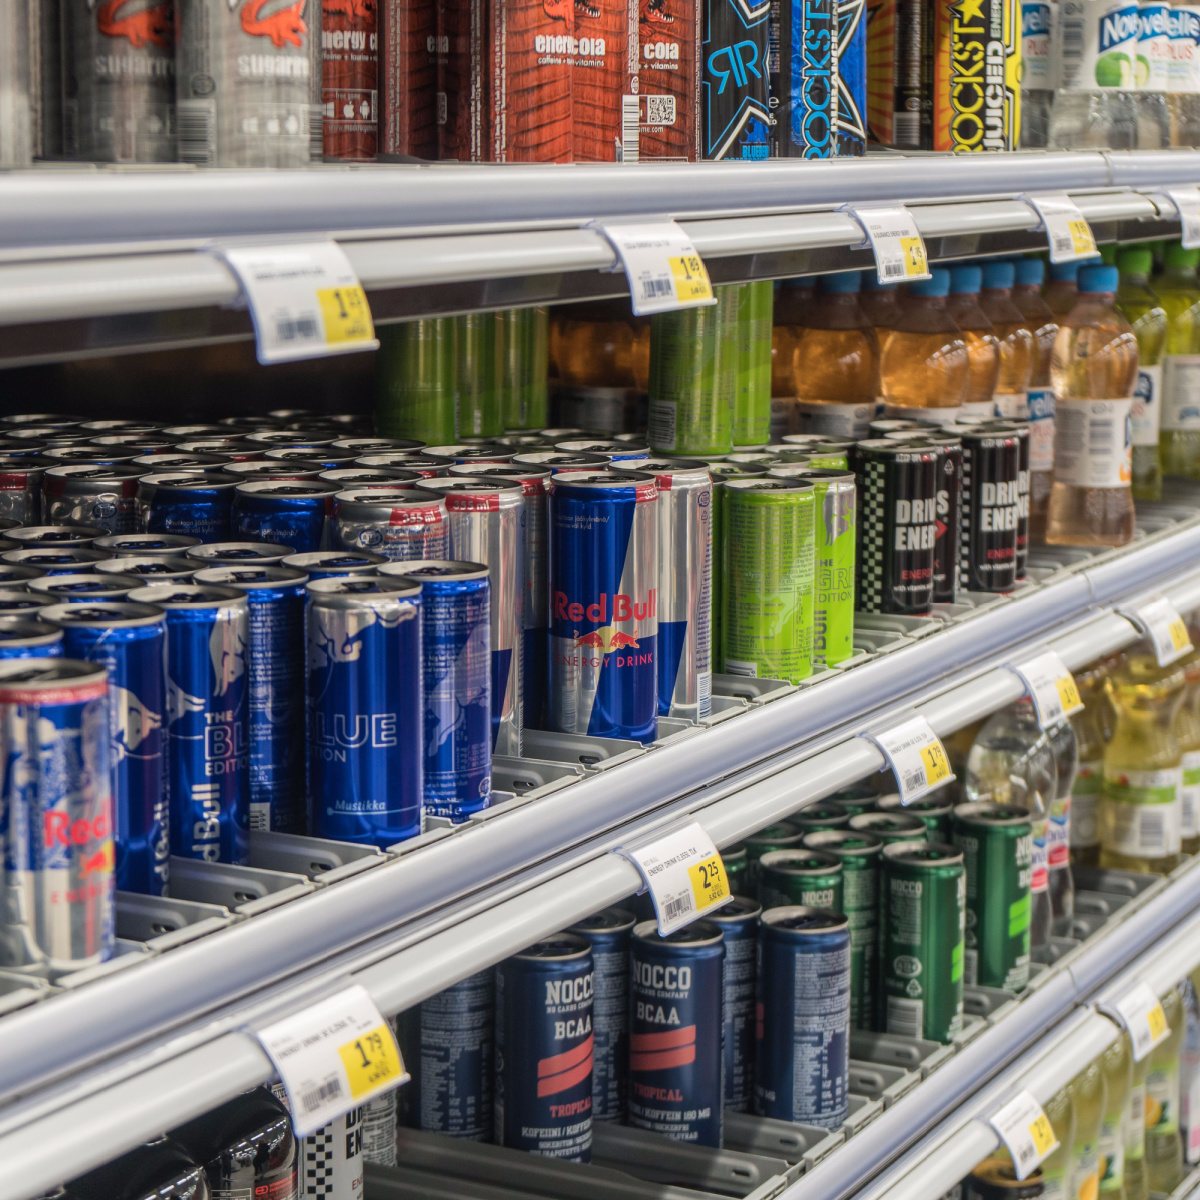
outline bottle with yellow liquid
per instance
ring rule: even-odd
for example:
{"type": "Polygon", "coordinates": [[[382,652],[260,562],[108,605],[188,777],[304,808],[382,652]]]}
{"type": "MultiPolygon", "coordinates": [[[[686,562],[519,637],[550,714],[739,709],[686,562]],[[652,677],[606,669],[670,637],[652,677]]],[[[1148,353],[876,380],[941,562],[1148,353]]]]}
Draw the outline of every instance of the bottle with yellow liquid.
{"type": "Polygon", "coordinates": [[[968,352],[968,377],[961,415],[962,419],[988,419],[995,415],[994,402],[1001,362],[1000,344],[992,324],[980,306],[981,267],[969,264],[961,264],[950,267],[950,287],[946,309],[957,325],[968,352]]]}
{"type": "Polygon", "coordinates": [[[1172,730],[1181,750],[1182,783],[1181,792],[1181,853],[1189,855],[1200,852],[1200,712],[1197,707],[1200,702],[1200,651],[1194,650],[1177,664],[1184,674],[1185,684],[1183,700],[1176,714],[1172,730]]]}
{"type": "Polygon", "coordinates": [[[639,385],[634,371],[640,331],[647,356],[649,343],[648,322],[642,322],[643,330],[636,329],[626,302],[602,301],[566,306],[557,312],[550,332],[557,372],[556,396],[560,421],[563,425],[612,432],[627,431],[635,420],[640,391],[645,391],[645,384],[639,385]]]}
{"type": "Polygon", "coordinates": [[[1139,1062],[1134,1062],[1125,1125],[1125,1200],[1149,1200],[1149,1187],[1145,1159],[1146,1079],[1148,1059],[1144,1058],[1139,1062]]]}
{"type": "Polygon", "coordinates": [[[1077,745],[1077,767],[1072,791],[1070,833],[1070,860],[1075,866],[1098,866],[1100,852],[1098,807],[1103,785],[1104,753],[1114,725],[1113,711],[1105,687],[1105,679],[1118,660],[1112,657],[1089,665],[1073,675],[1085,708],[1070,718],[1077,745]]]}
{"type": "Polygon", "coordinates": [[[1103,790],[1099,808],[1100,866],[1167,875],[1177,864],[1180,847],[1182,760],[1180,746],[1172,731],[1185,686],[1184,673],[1175,665],[1162,669],[1143,645],[1106,680],[1106,689],[1117,715],[1117,726],[1105,752],[1103,790]]]}
{"type": "Polygon", "coordinates": [[[1100,1058],[1100,1067],[1104,1077],[1106,1092],[1106,1104],[1099,1139],[1099,1193],[1102,1200],[1125,1200],[1125,1124],[1133,1075],[1132,1045],[1127,1033],[1122,1032],[1118,1039],[1100,1058]]]}
{"type": "Polygon", "coordinates": [[[979,306],[990,321],[999,343],[1000,367],[993,407],[997,416],[1018,419],[1029,418],[1028,392],[1038,350],[1034,336],[1024,315],[1014,302],[1012,292],[1015,281],[1015,265],[1009,261],[986,262],[982,267],[982,287],[979,298],[979,306]]]}
{"type": "Polygon", "coordinates": [[[1107,1108],[1106,1082],[1099,1061],[1092,1063],[1069,1084],[1075,1107],[1075,1131],[1069,1163],[1070,1193],[1072,1200],[1096,1200],[1099,1189],[1099,1148],[1101,1131],[1107,1108]]]}
{"type": "Polygon", "coordinates": [[[1181,1180],[1183,1173],[1183,1158],[1180,1131],[1180,1056],[1185,1030],[1183,1003],[1179,988],[1175,986],[1162,999],[1162,1006],[1170,1031],[1168,1037],[1152,1050],[1147,1059],[1146,1087],[1145,1152],[1148,1183],[1152,1192],[1171,1193],[1181,1180]]]}
{"type": "Polygon", "coordinates": [[[1054,1131],[1059,1146],[1040,1164],[1043,1178],[1043,1200],[1074,1200],[1074,1193],[1070,1185],[1070,1168],[1076,1136],[1077,1117],[1071,1086],[1062,1089],[1052,1097],[1043,1109],[1054,1131]]]}
{"type": "Polygon", "coordinates": [[[1197,983],[1200,978],[1200,970],[1196,970],[1181,984],[1185,1017],[1185,1029],[1180,1059],[1180,1108],[1181,1138],[1184,1161],[1191,1168],[1200,1162],[1200,995],[1197,991],[1197,983]]]}
{"type": "Polygon", "coordinates": [[[898,284],[880,284],[875,269],[862,271],[862,290],[860,303],[864,316],[874,330],[882,348],[886,333],[895,328],[902,315],[898,284]]]}
{"type": "Polygon", "coordinates": [[[1166,356],[1163,361],[1163,400],[1160,424],[1160,446],[1163,474],[1200,479],[1200,280],[1197,275],[1200,250],[1188,250],[1173,241],[1165,247],[1163,271],[1154,279],[1154,287],[1167,316],[1166,356]]]}
{"type": "Polygon", "coordinates": [[[1161,500],[1162,486],[1159,440],[1162,403],[1162,363],[1166,345],[1167,329],[1166,313],[1148,282],[1153,260],[1150,248],[1140,246],[1121,249],[1116,256],[1120,277],[1116,305],[1130,323],[1138,344],[1139,367],[1131,414],[1132,456],[1132,493],[1135,499],[1161,500]]]}

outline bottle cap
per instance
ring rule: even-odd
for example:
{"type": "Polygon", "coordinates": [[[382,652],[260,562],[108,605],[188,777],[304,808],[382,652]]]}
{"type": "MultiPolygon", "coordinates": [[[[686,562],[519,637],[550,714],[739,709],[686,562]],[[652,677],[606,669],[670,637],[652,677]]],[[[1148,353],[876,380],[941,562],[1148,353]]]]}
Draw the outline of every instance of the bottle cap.
{"type": "Polygon", "coordinates": [[[1153,266],[1153,252],[1148,246],[1124,247],[1119,251],[1116,262],[1120,273],[1124,275],[1133,275],[1148,276],[1153,266]]]}
{"type": "Polygon", "coordinates": [[[1079,271],[1078,278],[1078,288],[1081,293],[1111,293],[1116,291],[1118,284],[1118,271],[1116,267],[1105,264],[1088,264],[1079,271]]]}
{"type": "Polygon", "coordinates": [[[862,289],[866,291],[893,291],[900,285],[892,283],[880,283],[876,269],[864,269],[861,273],[862,289]]]}
{"type": "Polygon", "coordinates": [[[955,294],[976,294],[980,291],[982,274],[980,266],[967,264],[950,267],[950,293],[955,294]]]}
{"type": "Polygon", "coordinates": [[[1185,249],[1180,242],[1171,242],[1165,247],[1164,261],[1167,268],[1176,268],[1195,269],[1200,261],[1200,249],[1185,249]]]}
{"type": "Polygon", "coordinates": [[[950,288],[950,271],[940,267],[932,267],[930,279],[915,281],[908,285],[909,294],[919,296],[937,296],[944,297],[948,295],[950,288]]]}
{"type": "Polygon", "coordinates": [[[1041,286],[1045,276],[1045,264],[1040,258],[1021,258],[1014,261],[1015,284],[1025,286],[1041,286]]]}
{"type": "Polygon", "coordinates": [[[861,274],[857,271],[847,271],[823,275],[818,278],[818,291],[827,294],[847,294],[858,293],[861,288],[861,274]]]}
{"type": "Polygon", "coordinates": [[[998,260],[985,263],[982,267],[982,288],[987,289],[1008,289],[1013,286],[1015,275],[1015,268],[1013,262],[1006,260],[998,260]]]}
{"type": "Polygon", "coordinates": [[[1065,263],[1051,263],[1049,269],[1051,281],[1059,282],[1068,281],[1073,282],[1077,281],[1080,265],[1077,260],[1065,263]]]}

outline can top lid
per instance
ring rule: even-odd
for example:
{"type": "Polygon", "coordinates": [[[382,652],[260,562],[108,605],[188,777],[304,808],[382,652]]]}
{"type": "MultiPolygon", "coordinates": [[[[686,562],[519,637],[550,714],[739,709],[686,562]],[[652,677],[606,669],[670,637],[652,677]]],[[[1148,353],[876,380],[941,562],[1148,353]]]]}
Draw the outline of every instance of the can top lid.
{"type": "Polygon", "coordinates": [[[543,466],[551,468],[576,467],[605,467],[611,460],[601,454],[568,453],[552,449],[523,452],[512,459],[514,465],[543,466]]]}
{"type": "Polygon", "coordinates": [[[731,924],[735,922],[758,917],[762,911],[762,906],[759,901],[750,897],[735,894],[730,901],[714,912],[708,914],[705,919],[718,924],[731,924]]]}
{"type": "Polygon", "coordinates": [[[140,577],[192,575],[197,569],[197,563],[182,557],[136,556],[105,558],[95,563],[92,569],[102,575],[134,575],[140,577]]]}
{"type": "Polygon", "coordinates": [[[6,535],[24,544],[43,546],[58,545],[69,546],[73,545],[86,546],[109,531],[101,527],[88,525],[44,525],[42,526],[25,526],[8,531],[6,535]]]}
{"type": "Polygon", "coordinates": [[[141,533],[139,534],[116,534],[97,538],[93,544],[96,549],[112,551],[135,550],[139,556],[148,556],[154,551],[163,551],[165,556],[175,550],[184,550],[188,547],[201,544],[201,539],[189,535],[154,533],[141,533]]]}
{"type": "Polygon", "coordinates": [[[464,442],[465,443],[428,446],[420,453],[422,457],[454,459],[476,448],[464,442]]]}
{"type": "Polygon", "coordinates": [[[239,484],[239,476],[225,471],[167,471],[140,475],[139,485],[165,489],[176,489],[182,491],[216,491],[229,489],[239,484]]]}
{"type": "Polygon", "coordinates": [[[581,959],[591,954],[591,945],[584,937],[568,932],[560,932],[533,944],[512,957],[519,960],[558,960],[581,959]]]}
{"type": "Polygon", "coordinates": [[[42,470],[49,465],[49,460],[44,459],[39,449],[34,453],[17,452],[10,449],[0,455],[0,465],[5,469],[6,473],[25,472],[37,470],[42,470]]]}
{"type": "Polygon", "coordinates": [[[361,455],[353,460],[353,464],[369,468],[382,468],[395,467],[399,469],[410,469],[418,465],[425,466],[416,453],[405,451],[381,451],[361,455]]]}
{"type": "Polygon", "coordinates": [[[498,446],[493,444],[469,445],[452,457],[467,461],[478,461],[482,463],[493,463],[510,461],[516,452],[515,448],[498,446]]]}
{"type": "Polygon", "coordinates": [[[46,468],[46,475],[54,478],[70,480],[123,481],[139,477],[145,473],[136,466],[105,462],[88,462],[69,465],[57,465],[46,468]]]}
{"type": "Polygon", "coordinates": [[[798,842],[803,834],[803,830],[789,821],[784,820],[767,826],[747,836],[744,843],[748,846],[765,842],[776,842],[789,839],[798,842]]]}
{"type": "Polygon", "coordinates": [[[406,578],[435,584],[441,580],[463,580],[488,578],[488,567],[484,564],[463,560],[423,560],[386,562],[378,567],[379,576],[406,578]]]}
{"type": "Polygon", "coordinates": [[[790,816],[789,821],[801,827],[817,821],[848,821],[850,815],[848,810],[836,801],[825,799],[806,806],[790,816]]]}
{"type": "Polygon", "coordinates": [[[101,601],[103,602],[63,603],[45,606],[41,612],[44,619],[60,624],[105,627],[116,625],[127,626],[157,624],[162,624],[165,619],[163,609],[156,605],[125,601],[101,601]]]}
{"type": "Polygon", "coordinates": [[[306,572],[313,568],[344,568],[348,569],[381,566],[389,561],[385,556],[367,551],[318,551],[289,555],[281,560],[281,565],[306,572]]]}
{"type": "Polygon", "coordinates": [[[391,599],[416,597],[420,594],[421,586],[419,582],[373,575],[354,575],[313,579],[307,585],[308,595],[315,600],[328,601],[336,605],[351,606],[359,599],[368,604],[376,600],[383,602],[391,599]]]}
{"type": "Polygon", "coordinates": [[[329,444],[335,448],[355,450],[360,453],[373,449],[384,451],[400,452],[404,451],[417,452],[426,449],[427,444],[418,440],[371,437],[353,437],[351,438],[338,438],[329,444]]]}
{"type": "Polygon", "coordinates": [[[121,431],[127,433],[145,433],[158,432],[162,427],[160,423],[143,421],[135,419],[96,419],[79,423],[78,428],[89,432],[102,433],[121,431]]]}
{"type": "Polygon", "coordinates": [[[839,468],[812,467],[805,463],[782,463],[768,468],[768,475],[780,478],[798,478],[808,480],[815,484],[819,482],[829,483],[834,482],[855,482],[855,476],[853,472],[839,468]]]}
{"type": "Polygon", "coordinates": [[[61,639],[61,630],[49,620],[15,614],[13,615],[0,615],[0,641],[17,641],[38,639],[47,642],[56,642],[61,639]]]}
{"type": "Polygon", "coordinates": [[[498,479],[494,477],[452,476],[447,475],[422,480],[417,490],[461,494],[478,493],[491,494],[523,493],[522,485],[514,480],[498,479]]]}
{"type": "Polygon", "coordinates": [[[903,812],[891,812],[878,811],[857,814],[851,817],[850,827],[858,831],[892,833],[924,833],[926,826],[920,818],[903,812]]]}
{"type": "Polygon", "coordinates": [[[104,556],[86,546],[74,545],[59,546],[47,545],[32,545],[16,550],[4,551],[0,556],[5,563],[49,567],[98,561],[104,556]]]}
{"type": "Polygon", "coordinates": [[[927,841],[905,841],[885,845],[882,853],[888,860],[913,863],[925,863],[931,865],[945,865],[962,864],[963,856],[960,850],[946,843],[927,841]]]}
{"type": "Polygon", "coordinates": [[[886,437],[867,439],[857,443],[858,450],[878,454],[892,455],[898,457],[905,455],[918,456],[937,453],[931,448],[924,447],[919,443],[886,437]]]}
{"type": "Polygon", "coordinates": [[[245,439],[248,443],[275,446],[308,445],[328,445],[336,439],[336,434],[324,434],[317,432],[287,429],[264,429],[245,433],[245,439]]]}
{"type": "MultiPolygon", "coordinates": [[[[600,488],[613,489],[639,485],[655,485],[655,475],[641,468],[640,464],[618,472],[610,470],[572,470],[557,473],[550,482],[552,493],[565,487],[600,488]]],[[[651,494],[645,499],[653,499],[651,494]]]]}
{"type": "Polygon", "coordinates": [[[228,472],[247,482],[254,476],[274,477],[285,481],[294,480],[305,475],[315,476],[327,468],[323,461],[309,459],[281,461],[263,458],[231,463],[225,468],[228,472]]]}
{"type": "Polygon", "coordinates": [[[796,848],[789,848],[770,851],[760,856],[759,865],[761,870],[771,869],[780,873],[790,875],[824,874],[842,869],[840,859],[834,854],[801,846],[796,848]]]}
{"type": "Polygon", "coordinates": [[[851,829],[835,829],[829,830],[815,831],[804,836],[802,845],[808,848],[823,850],[842,856],[869,856],[878,852],[884,843],[881,839],[868,832],[851,829]]]}
{"type": "Polygon", "coordinates": [[[612,474],[624,476],[628,472],[652,473],[656,475],[681,475],[693,473],[708,474],[709,468],[707,463],[699,459],[664,456],[652,456],[631,461],[628,466],[623,463],[614,463],[611,468],[612,474]]]}
{"type": "Polygon", "coordinates": [[[955,805],[953,789],[947,788],[941,797],[929,796],[904,804],[898,793],[892,793],[881,796],[876,803],[881,811],[937,813],[949,812],[955,805]]]}
{"type": "Polygon", "coordinates": [[[440,503],[440,497],[412,486],[397,486],[392,488],[379,487],[375,488],[358,488],[336,491],[335,500],[337,505],[358,503],[384,508],[393,508],[409,506],[427,506],[440,503]]]}
{"type": "Polygon", "coordinates": [[[220,585],[248,590],[269,588],[285,585],[302,586],[308,582],[308,575],[303,571],[281,565],[260,566],[217,566],[196,571],[193,578],[196,585],[220,585]]]}
{"type": "Polygon", "coordinates": [[[698,946],[719,945],[723,944],[723,933],[719,925],[708,919],[702,918],[665,936],[659,935],[657,921],[651,920],[638,923],[633,930],[634,939],[654,945],[664,944],[698,946]]]}
{"type": "Polygon", "coordinates": [[[750,479],[761,478],[767,475],[768,470],[767,466],[744,466],[740,464],[729,464],[721,462],[711,462],[707,464],[709,472],[715,482],[723,482],[733,479],[750,479]]]}
{"type": "Polygon", "coordinates": [[[783,906],[766,910],[761,917],[762,924],[777,930],[800,935],[819,935],[848,929],[848,920],[845,915],[834,910],[804,906],[783,906]]]}
{"type": "Polygon", "coordinates": [[[130,447],[126,454],[113,454],[98,447],[82,444],[67,444],[48,447],[44,453],[57,466],[75,465],[89,467],[106,467],[111,468],[119,464],[128,463],[138,452],[130,447]]]}
{"type": "Polygon", "coordinates": [[[377,485],[385,487],[396,487],[407,482],[415,482],[423,478],[418,472],[391,468],[364,468],[359,466],[333,468],[322,472],[318,476],[319,480],[337,484],[340,489],[373,487],[377,485]]]}
{"type": "Polygon", "coordinates": [[[1031,825],[1031,816],[1029,811],[1012,805],[1003,805],[986,801],[960,804],[953,806],[952,812],[956,820],[980,822],[990,825],[1004,826],[1031,825]]]}
{"type": "Polygon", "coordinates": [[[31,689],[50,691],[64,685],[97,683],[101,685],[96,691],[97,696],[105,693],[107,685],[107,668],[102,664],[67,658],[20,658],[0,661],[0,702],[10,702],[9,689],[25,691],[31,689]]]}
{"type": "Polygon", "coordinates": [[[278,496],[305,499],[333,495],[339,491],[337,485],[317,480],[311,481],[280,481],[261,480],[250,482],[244,482],[237,485],[236,491],[241,495],[255,495],[278,496]]]}
{"type": "Polygon", "coordinates": [[[187,548],[185,553],[187,558],[210,562],[276,562],[293,553],[295,548],[270,542],[245,541],[247,542],[227,542],[205,543],[187,548]]]}
{"type": "Polygon", "coordinates": [[[644,440],[628,441],[609,438],[597,438],[581,437],[565,439],[554,444],[555,448],[567,453],[592,453],[600,455],[611,453],[621,453],[643,451],[650,452],[649,444],[644,440]]]}
{"type": "Polygon", "coordinates": [[[82,572],[47,576],[29,581],[28,587],[30,592],[44,592],[82,594],[92,594],[109,593],[115,596],[144,585],[143,581],[134,574],[82,572]]]}
{"type": "Polygon", "coordinates": [[[141,586],[130,591],[127,598],[132,602],[156,605],[165,609],[179,610],[222,607],[228,605],[243,606],[247,604],[245,593],[238,589],[226,586],[179,584],[174,582],[141,586]]]}
{"type": "Polygon", "coordinates": [[[632,930],[636,922],[636,917],[631,911],[617,907],[609,907],[587,917],[571,926],[569,932],[585,936],[589,933],[611,932],[625,930],[632,930]]]}
{"type": "Polygon", "coordinates": [[[812,492],[815,486],[804,477],[786,477],[765,476],[746,478],[725,478],[721,480],[722,486],[740,491],[755,492],[783,492],[787,493],[812,492]]]}
{"type": "Polygon", "coordinates": [[[56,413],[22,413],[0,417],[0,425],[16,427],[27,425],[55,425],[61,427],[72,427],[80,424],[79,418],[68,414],[56,413]]]}
{"type": "Polygon", "coordinates": [[[336,450],[332,446],[314,445],[300,445],[276,448],[265,452],[263,461],[280,462],[299,462],[306,463],[310,460],[324,464],[346,462],[352,462],[356,456],[356,451],[336,450]]]}
{"type": "Polygon", "coordinates": [[[548,468],[527,465],[523,466],[514,462],[475,462],[454,464],[446,470],[449,475],[486,478],[495,477],[515,479],[525,481],[539,481],[549,479],[552,473],[548,468]]]}
{"type": "Polygon", "coordinates": [[[46,607],[47,599],[44,595],[21,590],[0,589],[0,613],[16,613],[32,609],[40,609],[46,607]]]}

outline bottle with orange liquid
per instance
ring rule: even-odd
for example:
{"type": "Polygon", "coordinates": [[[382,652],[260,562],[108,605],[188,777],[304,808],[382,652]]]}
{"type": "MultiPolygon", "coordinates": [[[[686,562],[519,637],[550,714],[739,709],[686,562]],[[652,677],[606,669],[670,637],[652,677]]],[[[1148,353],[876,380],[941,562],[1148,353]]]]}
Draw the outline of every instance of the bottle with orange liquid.
{"type": "Polygon", "coordinates": [[[793,368],[794,354],[800,335],[800,329],[815,295],[816,276],[801,276],[780,281],[775,287],[771,347],[771,442],[778,442],[787,433],[797,432],[795,384],[793,368]]]}
{"type": "Polygon", "coordinates": [[[1054,315],[1059,318],[1067,316],[1073,308],[1078,298],[1078,288],[1077,284],[1080,267],[1080,262],[1049,264],[1049,279],[1044,288],[1043,295],[1046,304],[1054,315]]]}
{"type": "Polygon", "coordinates": [[[995,415],[994,400],[1000,369],[1000,354],[999,343],[992,325],[979,304],[982,276],[981,267],[971,264],[961,264],[950,267],[950,289],[946,308],[957,324],[968,351],[968,376],[961,417],[965,419],[988,419],[995,415]]]}
{"type": "MultiPolygon", "coordinates": [[[[558,425],[614,432],[631,431],[636,425],[640,395],[645,389],[645,382],[639,387],[635,369],[640,353],[648,360],[649,344],[648,320],[637,323],[630,315],[627,301],[612,300],[566,306],[556,312],[551,335],[553,357],[557,367],[556,401],[558,425]]],[[[647,361],[642,376],[649,375],[647,361]]]]}
{"type": "Polygon", "coordinates": [[[986,262],[982,268],[982,285],[979,302],[980,307],[991,323],[999,343],[1000,367],[994,402],[996,416],[1008,418],[1025,419],[1029,416],[1027,394],[1035,362],[1037,350],[1034,336],[1023,314],[1013,301],[1012,290],[1015,280],[1015,265],[1007,261],[986,262]]]}

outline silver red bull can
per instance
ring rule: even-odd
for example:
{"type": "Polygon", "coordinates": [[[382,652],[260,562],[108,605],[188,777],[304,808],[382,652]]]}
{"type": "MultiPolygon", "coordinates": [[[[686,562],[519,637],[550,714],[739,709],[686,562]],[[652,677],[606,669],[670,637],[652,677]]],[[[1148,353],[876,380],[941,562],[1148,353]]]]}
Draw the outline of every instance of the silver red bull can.
{"type": "Polygon", "coordinates": [[[331,533],[332,548],[355,552],[364,551],[382,555],[391,562],[450,558],[449,528],[446,506],[439,498],[406,486],[393,489],[379,488],[350,489],[335,494],[331,533]]]}
{"type": "Polygon", "coordinates": [[[43,479],[44,463],[39,457],[29,458],[20,455],[0,454],[0,517],[17,520],[21,525],[36,525],[41,519],[41,488],[43,479]]]}

